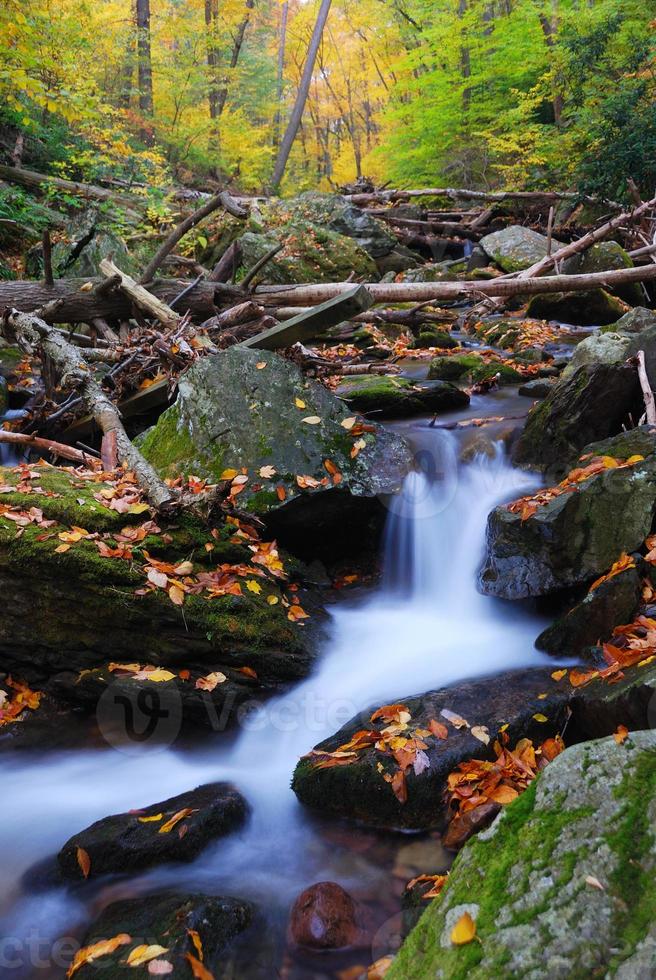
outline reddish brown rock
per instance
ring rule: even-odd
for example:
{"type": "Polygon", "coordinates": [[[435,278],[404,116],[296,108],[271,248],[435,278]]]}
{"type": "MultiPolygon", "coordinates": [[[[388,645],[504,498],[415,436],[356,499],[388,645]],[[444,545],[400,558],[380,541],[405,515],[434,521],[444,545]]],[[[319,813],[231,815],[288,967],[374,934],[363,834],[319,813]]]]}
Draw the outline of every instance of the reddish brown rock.
{"type": "Polygon", "coordinates": [[[339,885],[333,882],[319,882],[309,887],[299,895],[291,909],[288,934],[290,941],[297,946],[321,950],[360,946],[366,945],[368,940],[368,912],[358,903],[339,885]]]}

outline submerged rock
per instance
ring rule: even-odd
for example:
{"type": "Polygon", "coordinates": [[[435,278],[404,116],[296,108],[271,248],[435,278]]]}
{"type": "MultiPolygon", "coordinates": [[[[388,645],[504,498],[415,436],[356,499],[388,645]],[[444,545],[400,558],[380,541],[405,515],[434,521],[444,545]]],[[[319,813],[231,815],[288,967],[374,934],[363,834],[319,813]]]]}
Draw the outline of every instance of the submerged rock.
{"type": "Polygon", "coordinates": [[[338,556],[374,541],[385,511],[380,497],[397,492],[412,462],[409,448],[400,437],[371,422],[363,429],[341,400],[316,381],[306,379],[297,366],[275,354],[235,346],[219,354],[201,359],[180,377],[178,400],[146,435],[140,447],[143,453],[164,476],[191,474],[217,482],[227,468],[241,472],[245,467],[248,479],[238,499],[240,507],[264,519],[272,534],[302,557],[338,556]],[[273,475],[259,475],[262,467],[273,467],[273,475]]]}
{"type": "Polygon", "coordinates": [[[97,943],[121,937],[125,939],[114,951],[79,966],[74,975],[82,980],[91,980],[99,975],[108,980],[128,980],[137,976],[167,975],[173,978],[203,976],[217,968],[217,958],[250,923],[252,911],[248,903],[229,897],[186,894],[164,894],[119,901],[108,906],[87,932],[82,941],[83,950],[97,943]],[[128,963],[128,957],[139,960],[140,947],[161,946],[159,954],[139,963],[128,963]],[[205,973],[193,969],[189,957],[198,962],[205,973]],[[160,964],[155,969],[149,968],[152,963],[160,964]]]}
{"type": "Polygon", "coordinates": [[[532,296],[527,308],[527,315],[538,319],[553,320],[570,324],[585,326],[614,324],[625,314],[626,308],[623,302],[603,289],[599,288],[583,292],[544,293],[532,296]]]}
{"type": "Polygon", "coordinates": [[[520,438],[514,447],[513,458],[516,463],[532,465],[545,469],[555,466],[560,473],[572,458],[577,456],[588,443],[616,435],[639,419],[645,410],[636,367],[630,364],[585,364],[568,377],[559,380],[545,400],[531,410],[520,438]]]}
{"type": "Polygon", "coordinates": [[[228,783],[216,783],[206,785],[162,802],[141,809],[103,818],[70,839],[59,852],[58,865],[63,878],[74,881],[137,870],[168,862],[187,862],[195,859],[209,843],[232,832],[244,823],[249,812],[246,800],[228,783]]]}
{"type": "MultiPolygon", "coordinates": [[[[483,237],[480,241],[480,245],[487,255],[505,272],[514,272],[526,269],[547,256],[549,244],[546,237],[526,227],[513,225],[483,237]]],[[[553,247],[558,248],[562,244],[554,240],[553,247]]]]}
{"type": "Polygon", "coordinates": [[[466,406],[470,400],[466,392],[447,382],[442,381],[412,382],[397,376],[372,376],[344,378],[335,392],[352,408],[364,414],[373,413],[382,418],[405,417],[433,412],[444,412],[466,406]]]}
{"type": "Polygon", "coordinates": [[[623,460],[635,455],[646,457],[627,468],[610,468],[579,483],[574,491],[560,494],[537,508],[536,512],[526,518],[504,506],[497,507],[489,516],[486,540],[486,554],[479,578],[480,589],[486,594],[511,599],[542,595],[585,582],[605,573],[622,554],[636,550],[650,532],[656,506],[656,441],[653,428],[645,427],[587,447],[585,455],[608,455],[623,460]]]}
{"type": "Polygon", "coordinates": [[[544,977],[613,976],[625,979],[653,976],[656,966],[656,928],[653,922],[654,891],[652,870],[656,861],[656,841],[652,831],[656,794],[655,782],[656,738],[652,732],[639,732],[620,745],[612,739],[577,745],[556,758],[518,800],[503,810],[491,827],[466,846],[456,861],[439,901],[431,902],[386,975],[387,980],[424,980],[428,977],[465,977],[482,980],[492,977],[544,977]],[[475,922],[477,941],[458,948],[450,937],[454,926],[466,911],[475,922]]]}
{"type": "Polygon", "coordinates": [[[368,945],[370,941],[371,922],[367,910],[354,900],[344,888],[333,882],[327,881],[314,884],[301,893],[292,906],[288,931],[291,942],[300,947],[318,950],[334,950],[368,945]]]}
{"type": "MultiPolygon", "coordinates": [[[[354,819],[375,827],[425,829],[444,826],[447,820],[444,796],[448,774],[461,762],[473,758],[494,758],[492,743],[503,724],[511,744],[525,736],[540,741],[558,732],[563,721],[570,692],[551,678],[549,669],[530,669],[509,672],[496,678],[461,682],[454,686],[398,700],[412,716],[403,738],[411,738],[416,730],[429,731],[431,719],[444,724],[448,730],[448,739],[425,735],[427,765],[416,773],[411,767],[407,775],[407,801],[401,804],[384,774],[394,774],[398,767],[390,752],[380,752],[373,746],[360,751],[349,764],[323,768],[315,767],[312,756],[301,758],[294,774],[292,786],[300,801],[324,814],[354,819]],[[441,713],[445,709],[488,734],[491,742],[487,746],[466,727],[457,728],[441,713]],[[548,718],[546,722],[535,720],[535,714],[548,718]]],[[[315,747],[315,752],[333,752],[363,729],[384,729],[388,723],[381,719],[371,723],[372,708],[353,719],[337,733],[315,747]]]]}

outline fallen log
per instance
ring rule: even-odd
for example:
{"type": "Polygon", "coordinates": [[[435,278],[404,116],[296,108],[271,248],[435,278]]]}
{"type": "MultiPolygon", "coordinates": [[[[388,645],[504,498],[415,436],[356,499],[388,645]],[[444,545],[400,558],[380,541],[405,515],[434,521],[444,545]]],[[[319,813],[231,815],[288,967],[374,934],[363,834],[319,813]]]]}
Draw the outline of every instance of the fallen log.
{"type": "Polygon", "coordinates": [[[147,206],[147,202],[145,198],[132,195],[121,194],[113,190],[86,183],[73,181],[17,167],[12,167],[0,164],[0,179],[41,192],[53,187],[66,193],[92,200],[125,205],[139,212],[144,211],[147,206]]]}
{"type": "Polygon", "coordinates": [[[35,315],[22,313],[14,309],[6,310],[0,322],[0,332],[5,340],[11,344],[16,343],[27,352],[36,352],[47,361],[62,382],[77,392],[103,434],[115,433],[118,459],[134,473],[139,484],[152,504],[157,509],[169,509],[177,503],[179,496],[167,486],[130,440],[123,426],[118,410],[102,389],[89,367],[84,361],[80,349],[67,341],[62,333],[35,315]]]}
{"type": "Polygon", "coordinates": [[[493,192],[449,187],[443,188],[415,189],[407,190],[393,189],[376,192],[368,192],[344,195],[345,199],[359,206],[380,202],[401,202],[423,197],[447,197],[454,200],[476,200],[500,202],[504,201],[533,202],[557,202],[563,200],[590,203],[602,203],[599,198],[572,192],[542,191],[505,191],[493,192]]]}
{"type": "Polygon", "coordinates": [[[35,436],[30,434],[0,430],[0,444],[22,445],[28,448],[33,448],[41,452],[46,452],[69,460],[81,465],[89,466],[93,458],[84,452],[66,444],[35,436]]]}
{"type": "Polygon", "coordinates": [[[118,288],[144,312],[156,318],[167,329],[173,328],[179,324],[180,316],[172,310],[170,306],[154,295],[121,270],[110,259],[103,259],[100,263],[100,270],[108,277],[120,277],[118,288]]]}
{"type": "MultiPolygon", "coordinates": [[[[107,320],[129,320],[132,315],[132,300],[117,289],[113,289],[106,293],[94,289],[105,282],[104,277],[90,279],[78,279],[56,280],[50,288],[40,282],[28,280],[20,281],[0,281],[0,312],[6,308],[14,308],[22,312],[29,313],[57,300],[62,302],[46,318],[49,323],[88,323],[96,317],[103,317],[107,320]]],[[[185,298],[184,308],[196,320],[206,319],[216,313],[214,300],[216,284],[202,279],[185,298]]],[[[149,292],[168,306],[190,284],[189,280],[161,279],[150,285],[149,292]]]]}
{"type": "MultiPolygon", "coordinates": [[[[487,297],[526,295],[561,292],[580,292],[602,287],[612,288],[629,283],[656,280],[656,264],[642,267],[617,270],[606,272],[568,276],[564,275],[519,280],[506,278],[457,282],[420,283],[372,283],[365,286],[372,295],[375,303],[393,303],[471,300],[487,297]]],[[[320,303],[341,295],[354,287],[349,283],[311,284],[294,286],[282,285],[258,286],[254,292],[254,299],[266,306],[303,306],[320,303]]]]}
{"type": "Polygon", "coordinates": [[[426,235],[443,234],[450,236],[455,236],[477,242],[484,235],[484,230],[472,231],[471,226],[459,222],[411,219],[395,217],[392,211],[375,211],[376,216],[387,223],[402,230],[406,229],[410,232],[425,233],[426,235]]]}

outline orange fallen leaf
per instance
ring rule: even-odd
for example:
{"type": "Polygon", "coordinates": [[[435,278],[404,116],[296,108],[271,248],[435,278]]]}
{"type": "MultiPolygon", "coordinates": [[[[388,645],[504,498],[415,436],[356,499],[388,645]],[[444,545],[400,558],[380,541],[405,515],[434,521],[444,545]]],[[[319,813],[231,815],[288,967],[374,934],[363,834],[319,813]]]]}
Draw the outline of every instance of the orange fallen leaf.
{"type": "Polygon", "coordinates": [[[80,868],[85,879],[87,879],[89,875],[91,867],[91,860],[87,851],[83,848],[77,847],[76,852],[77,863],[80,868]]]}
{"type": "Polygon", "coordinates": [[[443,740],[448,738],[448,730],[446,726],[432,718],[429,722],[429,727],[432,734],[436,737],[443,740]]]}
{"type": "Polygon", "coordinates": [[[629,734],[629,730],[625,726],[620,724],[617,729],[613,736],[616,743],[619,745],[623,744],[626,740],[629,734]]]}
{"type": "Polygon", "coordinates": [[[214,980],[213,974],[205,967],[202,962],[190,953],[186,953],[185,957],[189,963],[195,980],[214,980]]]}
{"type": "Polygon", "coordinates": [[[67,972],[66,976],[68,980],[86,963],[91,963],[103,956],[109,955],[121,946],[126,945],[132,942],[131,936],[125,934],[121,934],[107,940],[102,940],[89,946],[81,948],[76,954],[67,972]]]}
{"type": "Polygon", "coordinates": [[[161,827],[159,829],[158,833],[168,833],[181,821],[197,811],[195,809],[185,808],[179,811],[175,814],[161,827]]]}

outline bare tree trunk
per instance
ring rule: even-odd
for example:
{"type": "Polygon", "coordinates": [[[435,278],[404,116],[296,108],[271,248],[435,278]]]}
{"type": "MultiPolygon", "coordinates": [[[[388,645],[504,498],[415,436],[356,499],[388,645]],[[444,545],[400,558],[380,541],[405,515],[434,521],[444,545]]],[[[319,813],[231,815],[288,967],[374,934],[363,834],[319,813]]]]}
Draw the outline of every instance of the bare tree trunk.
{"type": "Polygon", "coordinates": [[[138,63],[139,108],[143,115],[150,117],[153,113],[153,95],[151,49],[150,24],[150,0],[136,0],[137,49],[138,63]]]}
{"type": "MultiPolygon", "coordinates": [[[[230,63],[230,68],[234,69],[237,65],[244,40],[247,28],[250,22],[251,14],[255,4],[255,0],[246,0],[246,12],[237,30],[235,37],[230,63]]],[[[229,84],[229,77],[225,76],[217,98],[217,117],[220,117],[224,109],[227,100],[229,84]]]]}
{"type": "Polygon", "coordinates": [[[289,5],[288,0],[284,0],[281,6],[281,17],[279,39],[277,74],[276,111],[273,124],[273,146],[277,151],[280,141],[280,133],[282,121],[282,116],[284,85],[284,69],[289,5]]]}
{"type": "Polygon", "coordinates": [[[272,182],[274,187],[279,186],[285,171],[291,150],[301,122],[310,87],[312,76],[324,29],[330,10],[332,0],[321,0],[321,4],[310,42],[306,60],[296,99],[288,125],[279,149],[273,173],[272,182]]]}
{"type": "MultiPolygon", "coordinates": [[[[208,98],[210,119],[214,122],[218,116],[218,104],[220,85],[218,73],[219,58],[217,38],[218,16],[218,0],[205,0],[205,18],[207,41],[207,62],[209,82],[208,91],[208,98]]],[[[211,141],[217,145],[213,149],[218,149],[218,133],[213,125],[211,141]]]]}

